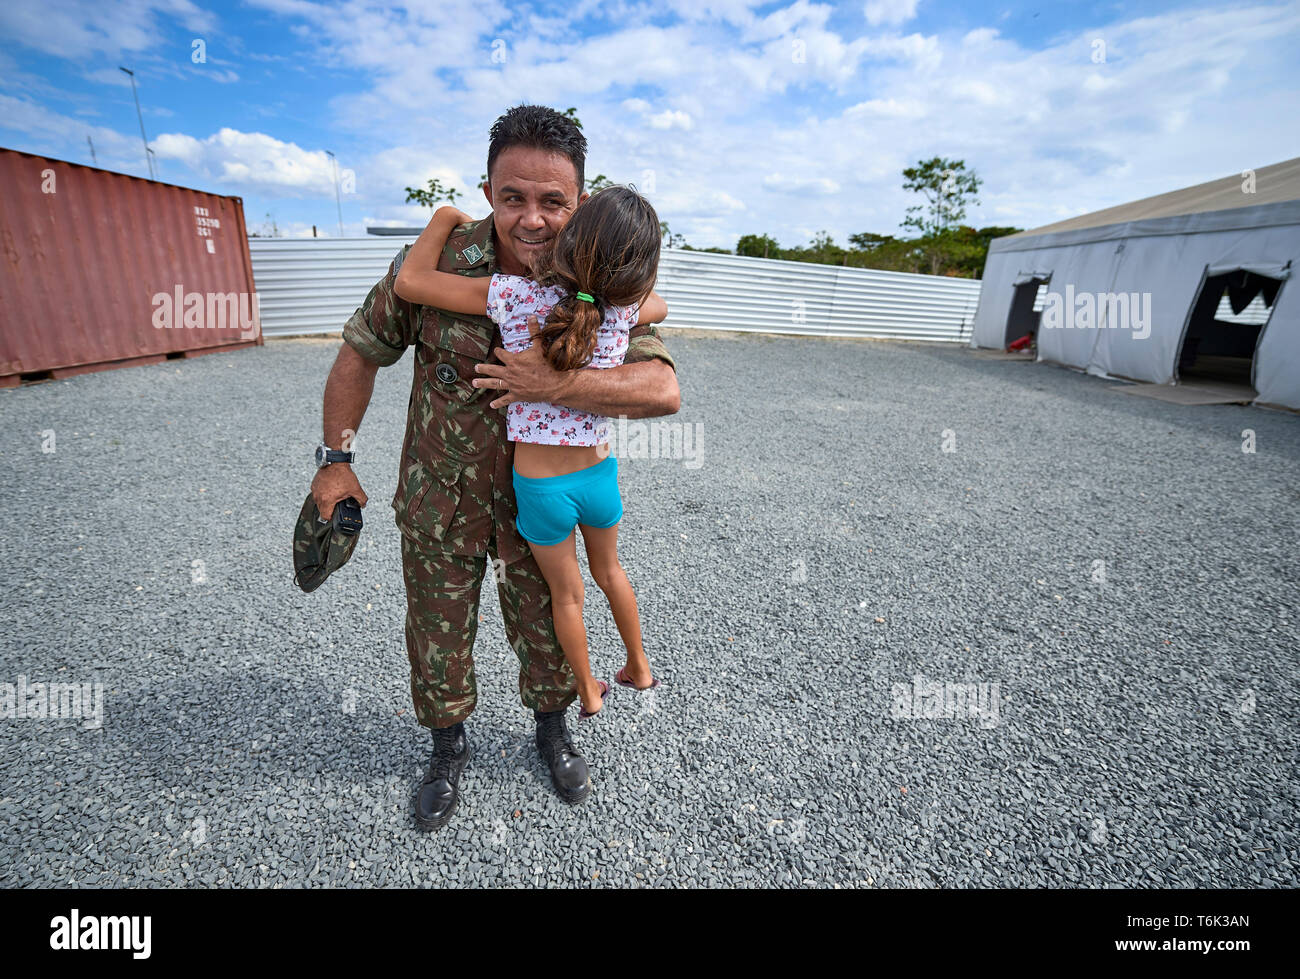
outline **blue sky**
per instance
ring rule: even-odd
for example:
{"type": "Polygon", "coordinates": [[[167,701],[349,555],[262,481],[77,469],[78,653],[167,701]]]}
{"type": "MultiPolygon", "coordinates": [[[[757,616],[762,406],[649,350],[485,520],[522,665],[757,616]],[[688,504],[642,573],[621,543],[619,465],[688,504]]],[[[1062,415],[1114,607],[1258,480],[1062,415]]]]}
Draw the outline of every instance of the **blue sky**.
{"type": "Polygon", "coordinates": [[[212,4],[189,0],[50,0],[0,5],[0,145],[90,164],[89,135],[102,167],[143,176],[147,168],[125,66],[135,70],[146,130],[165,181],[243,197],[249,228],[260,229],[272,215],[282,234],[339,234],[329,149],[351,179],[342,203],[345,234],[358,236],[370,224],[421,225],[428,212],[403,202],[405,187],[435,177],[467,193],[466,211],[487,213],[476,185],[486,157],[488,127],[501,111],[524,100],[577,109],[590,143],[588,171],[640,186],[669,224],[693,245],[732,247],[741,233],[770,233],[787,246],[807,242],[822,228],[842,243],[853,232],[897,233],[909,200],[901,188],[902,167],[935,155],[963,159],[985,182],[968,223],[1029,227],[1300,155],[1300,3],[1003,3],[885,0],[840,4],[735,0],[583,0],[562,4],[426,0],[406,4],[273,0],[212,4]],[[195,62],[195,40],[203,41],[205,61],[195,62]]]}

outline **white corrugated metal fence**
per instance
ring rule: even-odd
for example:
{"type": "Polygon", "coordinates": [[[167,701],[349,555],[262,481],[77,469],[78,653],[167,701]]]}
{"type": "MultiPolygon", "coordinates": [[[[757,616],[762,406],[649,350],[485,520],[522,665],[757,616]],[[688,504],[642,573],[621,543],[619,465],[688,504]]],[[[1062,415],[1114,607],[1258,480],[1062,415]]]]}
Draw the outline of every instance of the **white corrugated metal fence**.
{"type": "MultiPolygon", "coordinates": [[[[829,336],[851,336],[961,342],[967,342],[981,287],[978,280],[889,272],[670,249],[663,250],[656,289],[669,305],[668,326],[829,336]]],[[[414,239],[375,236],[362,239],[310,239],[250,238],[250,247],[265,336],[338,332],[388,266],[399,249],[414,239]]]]}

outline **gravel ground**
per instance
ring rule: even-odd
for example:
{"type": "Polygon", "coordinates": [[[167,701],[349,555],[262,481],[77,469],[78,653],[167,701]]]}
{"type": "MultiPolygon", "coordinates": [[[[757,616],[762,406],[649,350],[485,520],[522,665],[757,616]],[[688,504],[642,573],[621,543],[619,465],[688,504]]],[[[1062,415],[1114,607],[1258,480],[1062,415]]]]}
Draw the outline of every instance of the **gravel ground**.
{"type": "MultiPolygon", "coordinates": [[[[338,340],[270,341],[264,348],[85,376],[0,393],[5,431],[0,473],[8,524],[0,584],[7,599],[0,681],[103,683],[102,727],[78,718],[0,720],[0,884],[319,886],[501,885],[954,887],[977,886],[1296,886],[1300,507],[1300,416],[1245,407],[1185,408],[1114,394],[1111,383],[1050,366],[990,362],[951,346],[781,337],[671,334],[685,405],[674,421],[700,426],[701,459],[623,459],[624,563],[638,592],[649,654],[665,686],[650,695],[616,689],[599,720],[570,724],[593,769],[594,794],[577,808],[558,800],[535,750],[492,584],[483,589],[478,709],[467,725],[473,749],[453,824],[430,836],[413,829],[408,802],[430,750],[410,711],[398,539],[391,512],[411,361],[382,372],[359,443],[371,505],[359,553],[319,591],[305,596],[291,584],[290,530],[311,476],[323,383],[338,340]],[[933,698],[906,703],[914,684],[982,684],[982,715],[934,716],[933,698]],[[1243,428],[1255,431],[1256,452],[1242,452],[1243,428]]],[[[622,649],[602,595],[590,585],[587,617],[597,675],[612,676],[622,649]]]]}

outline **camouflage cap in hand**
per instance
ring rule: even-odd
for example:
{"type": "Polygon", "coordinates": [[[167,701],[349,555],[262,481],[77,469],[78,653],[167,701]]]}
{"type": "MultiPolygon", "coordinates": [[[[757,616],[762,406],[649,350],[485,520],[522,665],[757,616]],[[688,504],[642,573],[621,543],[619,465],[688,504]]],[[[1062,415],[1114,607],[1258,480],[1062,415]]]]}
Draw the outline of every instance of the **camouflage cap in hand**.
{"type": "Polygon", "coordinates": [[[322,522],[313,495],[309,492],[298,517],[294,532],[293,551],[295,574],[294,581],[303,591],[309,593],[321,585],[329,575],[340,568],[350,559],[359,536],[359,531],[349,534],[337,529],[332,521],[322,522]]]}

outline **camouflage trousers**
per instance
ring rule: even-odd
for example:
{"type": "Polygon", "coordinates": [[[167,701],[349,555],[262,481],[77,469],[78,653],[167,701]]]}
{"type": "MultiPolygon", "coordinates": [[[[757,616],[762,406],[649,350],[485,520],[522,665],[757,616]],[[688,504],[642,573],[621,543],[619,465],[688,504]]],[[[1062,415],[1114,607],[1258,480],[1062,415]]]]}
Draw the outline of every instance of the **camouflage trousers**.
{"type": "MultiPolygon", "coordinates": [[[[441,729],[466,719],[476,707],[477,689],[472,651],[477,631],[481,585],[488,566],[485,554],[465,555],[451,553],[433,542],[425,543],[402,533],[402,561],[407,595],[406,640],[411,672],[411,694],[419,725],[441,729]]],[[[531,553],[509,565],[496,561],[495,539],[489,543],[488,553],[495,559],[490,567],[497,582],[506,636],[519,661],[519,691],[524,707],[541,711],[565,710],[576,699],[576,681],[555,635],[548,587],[531,553]]]]}

